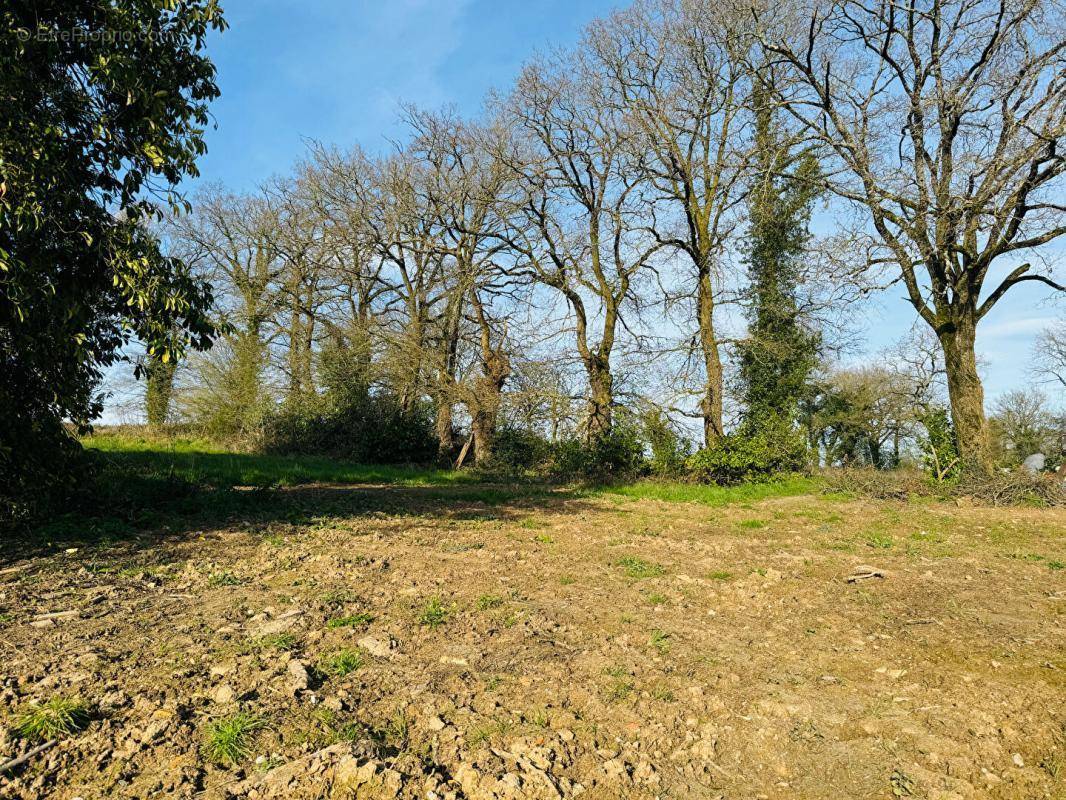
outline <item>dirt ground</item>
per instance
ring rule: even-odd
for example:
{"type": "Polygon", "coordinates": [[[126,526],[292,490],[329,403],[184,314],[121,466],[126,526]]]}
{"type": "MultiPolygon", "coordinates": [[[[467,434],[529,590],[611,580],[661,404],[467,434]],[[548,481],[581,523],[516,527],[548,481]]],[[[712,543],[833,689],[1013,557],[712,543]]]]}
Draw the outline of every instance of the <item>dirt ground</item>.
{"type": "Polygon", "coordinates": [[[1066,798],[1066,510],[1001,509],[804,496],[717,507],[568,493],[521,499],[426,493],[418,489],[319,487],[289,490],[290,513],[233,518],[208,530],[174,530],[108,545],[11,554],[0,563],[1,762],[30,748],[8,729],[30,702],[60,695],[88,700],[94,712],[89,725],[0,779],[1,798],[561,798],[1066,798]],[[216,765],[204,752],[208,726],[241,710],[260,720],[247,757],[235,765],[216,765]],[[335,655],[347,650],[352,671],[341,675],[335,655]]]}

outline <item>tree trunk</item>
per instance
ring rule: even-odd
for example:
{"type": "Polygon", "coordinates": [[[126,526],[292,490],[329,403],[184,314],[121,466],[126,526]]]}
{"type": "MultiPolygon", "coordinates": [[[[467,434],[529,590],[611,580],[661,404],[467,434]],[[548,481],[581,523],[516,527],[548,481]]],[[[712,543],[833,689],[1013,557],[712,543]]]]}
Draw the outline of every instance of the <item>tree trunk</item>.
{"type": "Polygon", "coordinates": [[[697,305],[699,336],[705,368],[706,380],[700,404],[703,421],[705,446],[709,446],[719,440],[723,434],[723,369],[713,322],[714,301],[709,268],[705,267],[700,270],[698,282],[697,305]]]}
{"type": "Polygon", "coordinates": [[[590,396],[587,409],[586,431],[589,440],[608,435],[612,427],[613,385],[613,378],[606,360],[594,355],[587,360],[585,364],[590,386],[590,396]]]}
{"type": "Polygon", "coordinates": [[[455,433],[453,425],[453,408],[451,400],[446,393],[440,393],[437,398],[436,421],[436,430],[438,441],[438,456],[441,461],[450,463],[455,446],[455,433]]]}
{"type": "Polygon", "coordinates": [[[986,472],[991,471],[991,458],[984,404],[983,386],[977,369],[975,346],[976,324],[971,316],[964,316],[959,320],[938,332],[944,354],[951,414],[956,433],[961,461],[964,469],[975,469],[986,472]]]}
{"type": "Polygon", "coordinates": [[[145,407],[148,426],[154,430],[159,430],[166,424],[169,415],[176,364],[174,360],[163,361],[158,357],[149,355],[146,373],[145,407]]]}

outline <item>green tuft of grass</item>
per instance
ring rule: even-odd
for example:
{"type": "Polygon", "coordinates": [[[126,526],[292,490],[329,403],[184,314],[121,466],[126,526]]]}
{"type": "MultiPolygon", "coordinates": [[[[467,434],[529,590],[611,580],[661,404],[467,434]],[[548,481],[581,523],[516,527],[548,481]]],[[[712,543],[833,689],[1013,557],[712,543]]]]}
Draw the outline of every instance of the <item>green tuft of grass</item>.
{"type": "Polygon", "coordinates": [[[555,541],[551,536],[545,533],[537,534],[534,538],[536,542],[543,544],[551,544],[555,541]]]}
{"type": "Polygon", "coordinates": [[[88,704],[79,698],[67,698],[55,696],[42,703],[29,705],[17,718],[14,725],[14,731],[17,735],[30,741],[41,742],[68,736],[85,728],[91,717],[91,710],[88,704]]]}
{"type": "Polygon", "coordinates": [[[341,649],[330,654],[322,659],[319,663],[319,670],[323,673],[332,677],[343,677],[361,668],[364,664],[364,658],[359,651],[351,649],[341,649]]]}
{"type": "Polygon", "coordinates": [[[649,640],[649,644],[657,650],[661,655],[665,655],[670,650],[670,642],[669,644],[670,635],[664,631],[656,629],[652,631],[649,640]]]}
{"type": "Polygon", "coordinates": [[[710,580],[727,581],[733,579],[733,573],[722,570],[716,570],[707,574],[707,578],[710,580]]]}
{"type": "Polygon", "coordinates": [[[208,586],[216,588],[220,587],[241,585],[244,581],[230,572],[226,571],[225,572],[215,573],[211,574],[208,579],[208,586]]]}
{"type": "Polygon", "coordinates": [[[886,534],[872,534],[867,538],[866,542],[868,546],[881,549],[891,549],[894,545],[894,541],[892,537],[886,534]]]}
{"type": "Polygon", "coordinates": [[[617,566],[622,567],[626,576],[631,578],[640,579],[656,577],[663,575],[664,571],[663,567],[635,556],[626,556],[619,559],[616,563],[617,566]]]}
{"type": "Polygon", "coordinates": [[[762,529],[768,526],[765,521],[757,519],[751,519],[749,520],[744,520],[738,523],[737,527],[744,529],[762,529]]]}
{"type": "Polygon", "coordinates": [[[254,640],[253,644],[256,650],[267,650],[290,651],[295,649],[297,645],[297,639],[292,633],[280,633],[266,635],[254,640]]]}
{"type": "Polygon", "coordinates": [[[668,599],[665,595],[658,593],[652,593],[647,598],[649,603],[654,606],[662,605],[666,603],[668,599]]]}
{"type": "Polygon", "coordinates": [[[1066,562],[1059,561],[1055,560],[1051,560],[1047,562],[1047,566],[1052,570],[1056,571],[1066,569],[1066,562]]]}
{"type": "Polygon", "coordinates": [[[370,624],[374,618],[371,614],[364,612],[360,613],[333,618],[326,623],[327,629],[334,629],[348,627],[360,627],[370,624]]]}
{"type": "Polygon", "coordinates": [[[497,595],[486,594],[478,598],[477,607],[483,611],[497,608],[503,605],[503,598],[497,595]]]}
{"type": "Polygon", "coordinates": [[[205,757],[213,762],[226,766],[233,766],[247,759],[251,754],[255,735],[267,724],[261,717],[245,712],[240,712],[217,719],[208,725],[205,735],[203,750],[205,757]]]}
{"type": "Polygon", "coordinates": [[[452,611],[443,604],[439,598],[432,598],[425,603],[418,618],[419,623],[430,628],[436,628],[446,623],[452,611]]]}
{"type": "Polygon", "coordinates": [[[563,575],[559,577],[559,582],[562,586],[575,584],[576,580],[573,576],[567,575],[563,575]]]}

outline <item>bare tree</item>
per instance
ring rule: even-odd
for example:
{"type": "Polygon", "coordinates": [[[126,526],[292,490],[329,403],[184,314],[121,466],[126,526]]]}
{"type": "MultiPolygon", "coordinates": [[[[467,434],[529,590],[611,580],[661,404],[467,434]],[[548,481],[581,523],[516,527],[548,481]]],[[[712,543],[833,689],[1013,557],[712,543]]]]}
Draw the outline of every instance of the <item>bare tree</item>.
{"type": "Polygon", "coordinates": [[[410,150],[427,165],[427,207],[432,213],[441,252],[445,257],[448,293],[442,321],[443,348],[438,391],[463,403],[469,412],[475,460],[481,466],[491,459],[503,388],[511,372],[504,320],[495,312],[494,304],[512,296],[513,280],[498,262],[505,248],[497,200],[508,178],[507,167],[499,157],[506,147],[499,140],[507,138],[501,130],[465,122],[450,112],[435,114],[410,108],[406,116],[415,133],[410,150]],[[477,374],[466,381],[460,379],[458,365],[465,321],[471,323],[477,374]]]}
{"type": "Polygon", "coordinates": [[[1065,287],[1020,259],[1066,232],[1061,178],[1066,167],[1066,31],[1062,4],[1052,0],[881,0],[875,2],[808,0],[792,16],[779,3],[756,8],[762,43],[771,58],[787,67],[794,82],[778,88],[787,107],[836,159],[838,170],[829,183],[837,195],[866,209],[878,251],[871,263],[893,264],[914,308],[936,334],[944,352],[950,404],[962,455],[967,462],[987,469],[990,459],[982,386],[975,351],[976,326],[1006,292],[1023,282],[1040,282],[1060,291],[1065,287]],[[1003,263],[1011,265],[1003,277],[992,280],[1003,263]]]}
{"type": "Polygon", "coordinates": [[[695,302],[696,341],[704,377],[699,401],[705,445],[723,436],[723,367],[714,313],[723,282],[720,276],[726,248],[742,220],[745,185],[751,148],[750,79],[745,50],[751,38],[741,32],[743,20],[726,9],[682,0],[643,0],[590,26],[585,43],[604,78],[608,97],[635,127],[631,141],[637,152],[637,162],[652,186],[656,213],[649,227],[657,240],[684,254],[692,269],[685,283],[685,294],[695,302]]]}
{"type": "Polygon", "coordinates": [[[592,439],[611,432],[615,385],[610,360],[628,310],[635,313],[640,301],[637,285],[639,275],[662,245],[646,234],[649,207],[640,171],[632,162],[629,139],[634,135],[624,116],[608,100],[603,80],[594,64],[579,53],[560,54],[532,64],[523,71],[502,118],[516,129],[519,143],[509,158],[515,179],[503,213],[509,220],[508,245],[519,264],[517,272],[558,293],[565,300],[573,320],[575,344],[590,387],[584,431],[592,439]]]}
{"type": "Polygon", "coordinates": [[[1035,366],[1034,371],[1037,377],[1041,382],[1059,386],[1066,391],[1066,317],[1053,323],[1040,334],[1035,347],[1035,366]]]}

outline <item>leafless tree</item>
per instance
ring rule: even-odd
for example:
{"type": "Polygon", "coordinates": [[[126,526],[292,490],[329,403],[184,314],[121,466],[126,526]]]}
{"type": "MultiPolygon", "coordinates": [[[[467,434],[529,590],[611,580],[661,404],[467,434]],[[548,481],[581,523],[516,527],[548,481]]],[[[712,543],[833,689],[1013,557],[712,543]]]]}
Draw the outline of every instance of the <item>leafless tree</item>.
{"type": "Polygon", "coordinates": [[[793,81],[779,89],[784,104],[836,159],[837,170],[828,183],[838,196],[866,208],[877,248],[872,264],[892,264],[918,314],[936,334],[944,352],[950,404],[962,454],[967,462],[986,468],[990,462],[982,383],[977,370],[975,339],[978,323],[1007,291],[1024,282],[1039,282],[1063,291],[1051,274],[1035,270],[1026,256],[1066,232],[1061,194],[1066,161],[1066,33],[1063,4],[1053,0],[879,0],[802,0],[793,14],[781,3],[754,7],[763,46],[771,59],[788,68],[793,81]]]}
{"type": "Polygon", "coordinates": [[[1054,322],[1040,334],[1035,346],[1035,375],[1042,382],[1050,385],[1057,386],[1066,392],[1066,317],[1054,322]]]}
{"type": "Polygon", "coordinates": [[[658,241],[682,253],[692,269],[685,281],[685,294],[694,299],[697,347],[704,376],[699,402],[706,445],[723,436],[723,367],[715,316],[717,297],[722,293],[724,254],[743,219],[744,194],[751,150],[750,74],[745,51],[752,41],[743,29],[749,20],[724,8],[680,0],[643,0],[590,26],[585,42],[597,69],[603,74],[608,97],[635,129],[630,140],[637,152],[635,160],[651,185],[654,215],[649,228],[658,241]]]}
{"type": "Polygon", "coordinates": [[[635,313],[641,298],[636,290],[641,272],[663,245],[646,235],[648,204],[640,170],[631,162],[633,129],[608,99],[603,77],[582,52],[570,52],[542,59],[526,67],[502,113],[502,119],[516,130],[518,144],[509,157],[513,176],[502,214],[510,223],[506,242],[518,263],[517,274],[525,275],[564,298],[573,320],[576,349],[588,379],[589,393],[584,430],[591,439],[611,431],[615,387],[610,359],[627,312],[635,313]]]}

